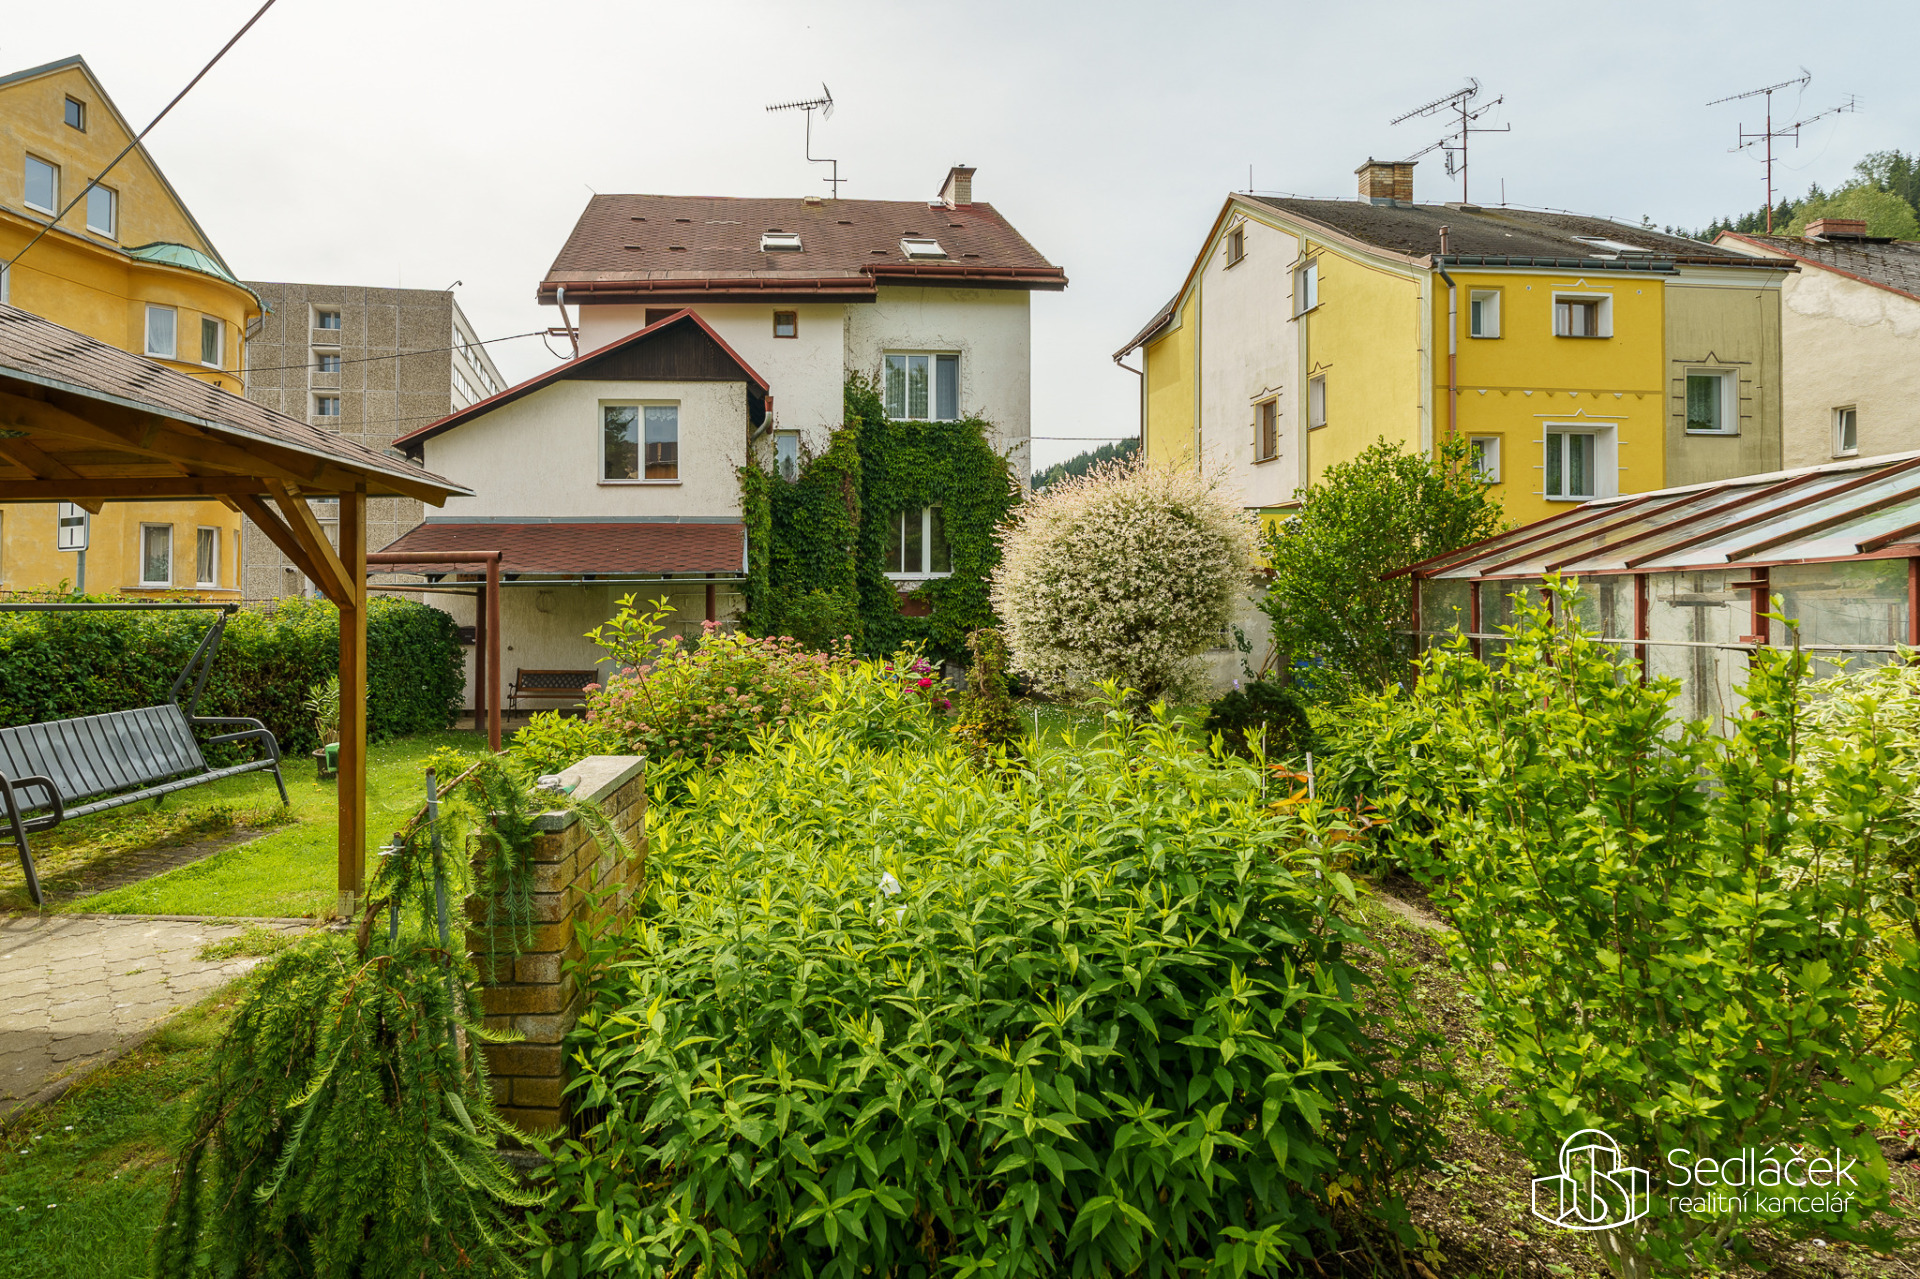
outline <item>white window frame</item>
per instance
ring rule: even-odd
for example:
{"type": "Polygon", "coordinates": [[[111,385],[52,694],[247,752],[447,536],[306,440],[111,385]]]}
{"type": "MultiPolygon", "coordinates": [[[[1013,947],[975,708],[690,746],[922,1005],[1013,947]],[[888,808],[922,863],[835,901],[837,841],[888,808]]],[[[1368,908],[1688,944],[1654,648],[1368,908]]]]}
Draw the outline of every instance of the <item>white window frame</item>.
{"type": "Polygon", "coordinates": [[[1738,434],[1738,376],[1735,370],[1706,367],[1694,367],[1683,370],[1682,413],[1684,434],[1694,436],[1732,436],[1738,434]],[[1689,382],[1693,377],[1712,377],[1719,383],[1719,408],[1720,426],[1711,430],[1693,429],[1689,418],[1691,394],[1689,382]]]}
{"type": "Polygon", "coordinates": [[[1836,406],[1832,411],[1833,430],[1832,435],[1833,457],[1851,457],[1859,455],[1858,414],[1857,405],[1836,406]],[[1844,429],[1850,417],[1854,436],[1852,447],[1845,447],[1844,429]]]}
{"type": "Polygon", "coordinates": [[[966,415],[961,403],[962,353],[954,350],[906,349],[888,349],[883,352],[881,364],[881,392],[883,404],[890,418],[897,420],[945,421],[962,420],[966,415]],[[894,413],[888,382],[890,363],[895,358],[909,360],[916,357],[925,358],[928,364],[927,414],[917,418],[906,412],[908,392],[903,384],[900,413],[894,413]],[[954,416],[950,418],[939,417],[941,379],[940,375],[941,359],[953,359],[952,371],[956,384],[953,389],[954,416]]]}
{"type": "Polygon", "coordinates": [[[677,448],[682,439],[680,418],[684,411],[683,402],[676,400],[621,399],[598,400],[595,419],[596,444],[595,451],[597,483],[602,486],[676,486],[684,483],[684,465],[677,448]],[[605,409],[623,407],[637,409],[638,476],[634,478],[608,478],[606,453],[605,409]],[[673,408],[676,415],[676,477],[646,479],[646,412],[647,408],[673,408]]]}
{"type": "Polygon", "coordinates": [[[1476,472],[1483,482],[1491,484],[1501,483],[1501,451],[1502,437],[1491,435],[1469,436],[1469,443],[1476,472]]]}
{"type": "Polygon", "coordinates": [[[341,397],[337,394],[329,395],[315,394],[312,415],[318,417],[331,418],[337,420],[341,417],[341,397]],[[329,413],[324,410],[324,405],[329,402],[333,404],[333,412],[329,413]]]}
{"type": "Polygon", "coordinates": [[[179,317],[177,308],[149,303],[145,309],[145,331],[144,335],[145,355],[150,358],[177,360],[179,317]],[[157,348],[154,341],[154,317],[161,312],[172,317],[170,345],[164,349],[157,348]]]}
{"type": "Polygon", "coordinates": [[[1467,321],[1468,337],[1475,339],[1497,339],[1501,337],[1501,290],[1495,289],[1470,289],[1467,321]],[[1474,323],[1474,308],[1477,303],[1480,307],[1482,323],[1477,332],[1474,323]]]}
{"type": "Polygon", "coordinates": [[[1259,464],[1276,460],[1279,456],[1281,427],[1278,396],[1269,396],[1255,403],[1253,423],[1255,462],[1259,464]],[[1272,421],[1272,450],[1265,449],[1265,435],[1266,417],[1270,412],[1272,421]]]}
{"type": "Polygon", "coordinates": [[[1307,420],[1309,429],[1320,429],[1327,425],[1326,374],[1319,374],[1309,378],[1307,400],[1307,420]]]}
{"type": "Polygon", "coordinates": [[[1321,304],[1318,256],[1305,261],[1296,267],[1293,273],[1294,313],[1297,317],[1317,308],[1321,304]]]}
{"type": "Polygon", "coordinates": [[[216,526],[197,526],[196,531],[196,562],[195,567],[196,587],[218,589],[220,568],[220,529],[216,526]],[[212,550],[211,561],[212,574],[210,578],[200,578],[200,542],[206,535],[211,535],[212,550]]]}
{"type": "Polygon", "coordinates": [[[1611,293],[1570,290],[1555,290],[1552,295],[1552,304],[1549,316],[1550,333],[1555,337],[1581,341],[1614,337],[1613,314],[1613,297],[1611,293]],[[1561,334],[1558,317],[1561,303],[1585,303],[1596,303],[1595,320],[1596,333],[1587,335],[1561,334]]]}
{"type": "Polygon", "coordinates": [[[313,310],[312,329],[338,333],[342,331],[343,319],[341,310],[337,307],[325,307],[315,306],[313,310]],[[333,326],[323,324],[322,319],[326,316],[333,316],[336,322],[333,326]]]}
{"type": "Polygon", "coordinates": [[[886,571],[885,576],[894,581],[926,581],[951,577],[951,542],[948,543],[949,568],[945,570],[933,570],[931,566],[933,555],[932,514],[941,505],[937,503],[918,509],[920,524],[920,571],[905,571],[905,524],[901,517],[913,512],[896,512],[889,519],[887,528],[890,535],[897,533],[901,541],[903,571],[886,571]]]}
{"type": "Polygon", "coordinates": [[[201,319],[201,326],[199,361],[205,367],[224,368],[225,323],[217,318],[202,314],[201,319]],[[209,323],[213,326],[212,330],[215,340],[214,358],[211,362],[206,359],[205,346],[209,323]]]}
{"type": "Polygon", "coordinates": [[[174,548],[173,525],[161,523],[140,523],[139,528],[139,544],[137,548],[139,587],[151,589],[171,589],[174,569],[174,548]],[[150,530],[165,530],[167,542],[167,579],[163,581],[147,578],[147,541],[150,530]]]}
{"type": "Polygon", "coordinates": [[[1577,503],[1615,496],[1618,491],[1618,463],[1617,440],[1613,424],[1578,420],[1545,423],[1540,443],[1541,494],[1546,501],[1560,503],[1577,503]],[[1556,435],[1589,435],[1594,437],[1593,492],[1579,495],[1553,494],[1547,492],[1547,436],[1556,435]]]}
{"type": "Polygon", "coordinates": [[[110,239],[117,238],[118,194],[116,189],[99,183],[93,183],[86,193],[84,218],[87,230],[110,239]],[[99,225],[94,220],[95,196],[103,192],[106,197],[107,210],[106,226],[99,225]]]}
{"type": "Polygon", "coordinates": [[[1230,269],[1246,258],[1245,233],[1245,223],[1230,228],[1226,235],[1225,252],[1225,266],[1230,269]]]}
{"type": "Polygon", "coordinates": [[[28,152],[23,162],[22,171],[23,177],[22,200],[27,208],[49,214],[57,214],[60,201],[61,167],[57,164],[43,159],[28,152]],[[50,170],[52,175],[52,203],[49,207],[36,204],[28,193],[27,168],[31,164],[38,164],[50,170]]]}
{"type": "Polygon", "coordinates": [[[0,264],[0,304],[10,304],[11,264],[0,264]]]}
{"type": "Polygon", "coordinates": [[[341,371],[340,363],[342,356],[337,352],[327,352],[315,351],[315,372],[324,375],[338,375],[341,371]],[[334,367],[328,368],[325,363],[329,360],[334,361],[334,367]]]}

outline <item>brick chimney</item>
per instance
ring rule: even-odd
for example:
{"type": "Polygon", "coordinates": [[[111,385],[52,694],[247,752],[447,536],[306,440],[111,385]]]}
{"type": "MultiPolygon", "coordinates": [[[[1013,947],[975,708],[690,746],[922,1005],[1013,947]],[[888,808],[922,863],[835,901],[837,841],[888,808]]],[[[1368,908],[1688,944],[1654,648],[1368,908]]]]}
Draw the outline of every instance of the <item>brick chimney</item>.
{"type": "Polygon", "coordinates": [[[1808,225],[1805,232],[1806,237],[1827,239],[1842,238],[1862,238],[1866,236],[1868,223],[1864,220],[1826,217],[1813,220],[1808,225]]]}
{"type": "Polygon", "coordinates": [[[1359,178],[1359,197],[1374,204],[1413,203],[1413,175],[1414,161],[1380,161],[1370,158],[1355,171],[1359,178]]]}
{"type": "Polygon", "coordinates": [[[961,165],[951,167],[940,192],[939,199],[949,208],[965,207],[972,205],[972,178],[977,169],[961,165]]]}

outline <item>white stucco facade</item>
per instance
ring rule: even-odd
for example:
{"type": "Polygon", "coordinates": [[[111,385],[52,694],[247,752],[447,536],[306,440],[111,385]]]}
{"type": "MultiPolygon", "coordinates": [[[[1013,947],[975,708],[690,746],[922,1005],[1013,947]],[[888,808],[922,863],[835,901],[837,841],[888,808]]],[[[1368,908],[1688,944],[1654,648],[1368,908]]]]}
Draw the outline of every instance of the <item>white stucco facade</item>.
{"type": "Polygon", "coordinates": [[[421,443],[424,465],[433,473],[458,477],[475,495],[451,500],[430,518],[448,522],[478,518],[621,518],[738,519],[742,513],[736,469],[743,463],[748,445],[745,382],[638,382],[560,379],[421,443]],[[608,404],[675,405],[679,408],[678,478],[674,480],[607,481],[601,469],[601,409],[608,404]]]}
{"type": "Polygon", "coordinates": [[[1826,463],[1835,457],[1835,411],[1841,408],[1855,408],[1859,457],[1920,449],[1920,300],[1803,262],[1800,271],[1785,280],[1782,299],[1784,467],[1791,468],[1826,463]]]}
{"type": "Polygon", "coordinates": [[[1291,322],[1292,272],[1299,258],[1300,244],[1294,235],[1251,219],[1233,221],[1223,228],[1202,270],[1198,291],[1204,359],[1199,362],[1202,471],[1222,477],[1244,506],[1268,507],[1290,500],[1300,483],[1304,404],[1297,325],[1291,322]],[[1259,405],[1270,400],[1276,407],[1277,446],[1271,458],[1261,458],[1257,438],[1259,405]],[[1236,263],[1228,260],[1228,233],[1239,228],[1244,251],[1236,263]]]}
{"type": "MultiPolygon", "coordinates": [[[[850,371],[878,377],[887,352],[958,353],[960,415],[980,417],[993,424],[995,446],[1008,455],[1023,482],[1030,472],[1031,386],[1030,292],[1022,289],[881,286],[873,303],[697,303],[690,305],[769,385],[772,402],[767,425],[772,430],[799,430],[810,451],[820,451],[843,419],[842,383],[850,371]],[[796,337],[774,336],[774,312],[796,311],[796,337]]],[[[664,307],[598,303],[579,308],[582,351],[594,350],[645,327],[647,310],[659,313],[664,307]]]]}

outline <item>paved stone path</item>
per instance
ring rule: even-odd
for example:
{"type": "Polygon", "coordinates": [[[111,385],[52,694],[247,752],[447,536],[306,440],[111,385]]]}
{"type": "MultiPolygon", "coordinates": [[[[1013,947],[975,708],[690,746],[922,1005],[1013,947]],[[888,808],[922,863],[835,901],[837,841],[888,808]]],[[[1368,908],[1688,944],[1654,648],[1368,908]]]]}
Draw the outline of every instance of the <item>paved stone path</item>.
{"type": "Polygon", "coordinates": [[[174,917],[56,914],[0,917],[0,1118],[24,1102],[45,1096],[73,1078],[130,1048],[163,1020],[261,961],[251,956],[209,962],[196,957],[202,946],[234,936],[259,923],[284,933],[311,927],[310,921],[209,920],[174,917]]]}

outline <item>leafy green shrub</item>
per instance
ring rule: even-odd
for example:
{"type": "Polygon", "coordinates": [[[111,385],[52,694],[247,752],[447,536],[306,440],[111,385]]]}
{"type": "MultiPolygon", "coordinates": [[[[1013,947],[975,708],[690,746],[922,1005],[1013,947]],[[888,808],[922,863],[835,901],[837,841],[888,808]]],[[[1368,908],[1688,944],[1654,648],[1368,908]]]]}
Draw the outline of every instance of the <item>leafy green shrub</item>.
{"type": "Polygon", "coordinates": [[[1212,759],[1164,714],[1141,727],[1113,708],[1106,738],[1038,761],[1044,775],[983,776],[943,733],[921,749],[864,750],[829,723],[807,723],[687,782],[686,800],[654,822],[646,914],[617,946],[618,971],[573,1038],[575,1104],[598,1121],[556,1151],[557,1198],[571,1219],[554,1222],[553,1274],[920,1275],[1272,1274],[1332,1229],[1334,1203],[1390,1201],[1392,1176],[1428,1155],[1427,1100],[1393,1074],[1395,1047],[1368,1007],[1349,882],[1307,846],[1300,822],[1263,804],[1252,767],[1212,759]]]}
{"type": "MultiPolygon", "coordinates": [[[[1751,657],[1746,713],[1719,739],[1703,724],[1674,721],[1675,681],[1640,685],[1613,649],[1525,604],[1496,672],[1455,646],[1428,654],[1413,696],[1428,724],[1421,768],[1428,778],[1409,860],[1423,866],[1458,930],[1451,940],[1456,965],[1511,1075],[1492,1118],[1515,1135],[1542,1169],[1552,1169],[1562,1141],[1583,1127],[1605,1130],[1638,1168],[1660,1170],[1668,1155],[1729,1157],[1805,1144],[1857,1163],[1845,1212],[1801,1211],[1797,1192],[1720,1194],[1717,1209],[1686,1213],[1657,1189],[1647,1217],[1596,1235],[1615,1272],[1629,1277],[1712,1262],[1757,1226],[1886,1246],[1889,1234],[1868,1218],[1889,1204],[1886,1170],[1871,1119],[1917,1066],[1905,1046],[1920,1026],[1920,949],[1909,932],[1877,929],[1875,909],[1892,888],[1888,843],[1903,833],[1910,799],[1892,762],[1888,724],[1866,698],[1857,703],[1849,741],[1822,740],[1803,709],[1804,653],[1766,650],[1751,657]]],[[[1652,1184],[1683,1184],[1668,1164],[1652,1184]]]]}
{"type": "Polygon", "coordinates": [[[974,659],[968,673],[966,690],[962,694],[960,720],[951,730],[955,739],[965,747],[977,765],[1000,760],[1016,761],[1022,756],[1021,744],[1024,735],[1007,686],[1008,655],[1004,639],[997,629],[982,627],[968,636],[968,646],[974,659]]]}
{"type": "Polygon", "coordinates": [[[610,725],[552,711],[533,714],[526,725],[515,732],[507,748],[516,769],[529,779],[557,773],[587,757],[595,755],[615,755],[627,753],[627,747],[621,735],[610,725]]]}
{"type": "Polygon", "coordinates": [[[1294,688],[1258,679],[1242,687],[1236,687],[1211,704],[1201,730],[1207,735],[1221,734],[1227,748],[1241,755],[1252,755],[1255,737],[1262,740],[1262,754],[1269,759],[1296,759],[1317,749],[1317,737],[1304,700],[1294,688]]]}
{"type": "Polygon", "coordinates": [[[846,596],[815,588],[788,601],[781,608],[774,632],[789,636],[808,648],[818,651],[826,651],[839,647],[849,639],[863,633],[863,625],[856,602],[846,596]]]}
{"type": "MultiPolygon", "coordinates": [[[[0,613],[0,727],[162,704],[216,615],[209,613],[90,612],[86,613],[0,613]]],[[[338,609],[329,602],[288,598],[263,611],[243,610],[230,619],[199,707],[201,715],[258,717],[275,734],[284,755],[304,754],[320,745],[306,701],[313,687],[338,672],[338,609]]],[[[465,685],[456,625],[447,613],[412,601],[380,596],[368,602],[368,734],[373,740],[446,729],[458,712],[465,685]]]]}
{"type": "MultiPolygon", "coordinates": [[[[1885,734],[1892,768],[1901,777],[1902,819],[1889,834],[1888,855],[1909,896],[1915,893],[1914,877],[1920,874],[1920,668],[1910,658],[1853,671],[1805,686],[1807,723],[1831,739],[1839,750],[1850,750],[1856,742],[1869,738],[1876,729],[1885,734]]],[[[1810,751],[1817,756],[1823,750],[1822,742],[1816,739],[1810,751]]]]}
{"type": "Polygon", "coordinates": [[[1271,617],[1273,641],[1284,665],[1308,664],[1302,683],[1331,704],[1411,679],[1411,593],[1408,581],[1383,575],[1496,533],[1504,526],[1503,509],[1474,469],[1467,440],[1443,442],[1430,459],[1382,439],[1350,462],[1334,464],[1309,488],[1298,490],[1296,511],[1267,529],[1266,558],[1273,576],[1261,608],[1271,617]]]}

